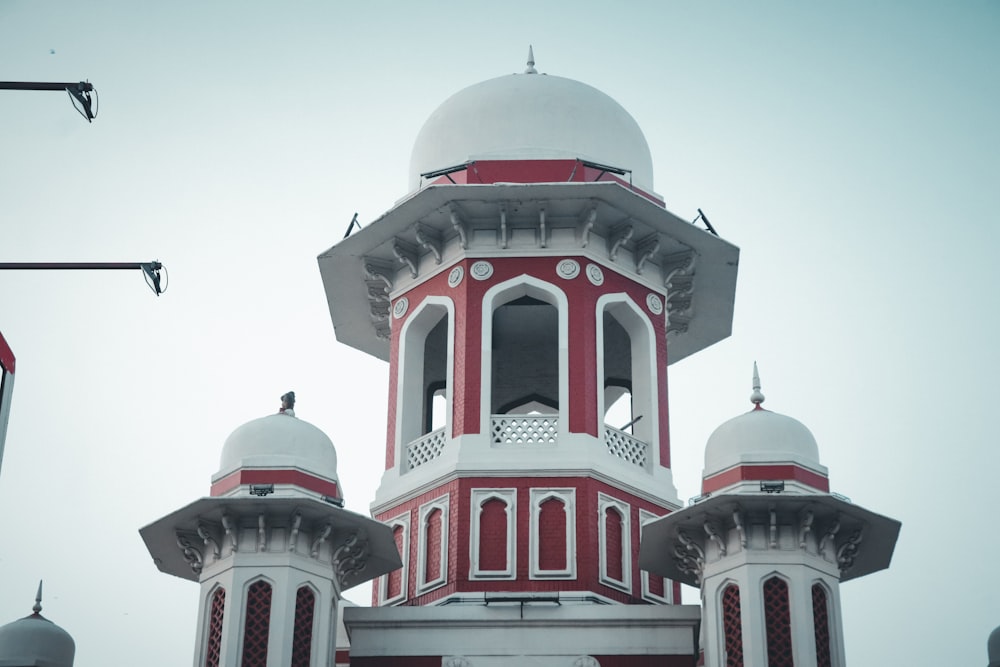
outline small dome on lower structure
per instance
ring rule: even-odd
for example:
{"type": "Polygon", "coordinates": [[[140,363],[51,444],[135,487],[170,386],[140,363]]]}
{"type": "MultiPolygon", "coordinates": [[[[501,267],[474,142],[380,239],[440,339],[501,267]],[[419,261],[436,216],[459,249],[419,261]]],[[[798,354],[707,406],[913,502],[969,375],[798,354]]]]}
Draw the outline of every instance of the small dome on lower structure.
{"type": "Polygon", "coordinates": [[[33,614],[0,627],[0,667],[72,667],[75,655],[75,642],[67,632],[40,614],[41,585],[33,614]]]}
{"type": "Polygon", "coordinates": [[[337,479],[337,456],[333,443],[325,433],[313,425],[284,412],[253,420],[237,428],[227,439],[222,450],[219,474],[226,474],[239,469],[258,468],[272,469],[279,468],[295,468],[328,479],[337,479]]]}
{"type": "Polygon", "coordinates": [[[989,662],[988,667],[1000,667],[1000,627],[996,627],[991,633],[989,637],[987,646],[989,662]]]}
{"type": "Polygon", "coordinates": [[[710,436],[706,447],[704,472],[706,476],[741,463],[795,462],[805,464],[811,467],[820,466],[818,446],[814,437],[807,427],[796,419],[763,409],[756,409],[721,424],[710,436]]]}

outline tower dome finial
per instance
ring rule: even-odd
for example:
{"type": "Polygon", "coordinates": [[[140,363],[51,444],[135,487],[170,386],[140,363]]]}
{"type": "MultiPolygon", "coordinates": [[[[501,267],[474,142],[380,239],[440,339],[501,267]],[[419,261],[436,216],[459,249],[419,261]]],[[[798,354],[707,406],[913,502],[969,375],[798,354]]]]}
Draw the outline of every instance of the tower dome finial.
{"type": "Polygon", "coordinates": [[[533,49],[530,44],[529,47],[527,62],[527,67],[523,73],[530,74],[536,74],[537,71],[534,66],[535,62],[533,53],[533,49]]]}
{"type": "Polygon", "coordinates": [[[761,391],[761,385],[758,372],[757,363],[754,361],[753,370],[753,385],[752,387],[753,391],[750,398],[751,402],[755,405],[755,410],[759,410],[763,409],[761,406],[765,399],[764,395],[761,391]]]}
{"type": "Polygon", "coordinates": [[[35,604],[33,605],[32,610],[35,614],[39,614],[42,609],[41,600],[42,602],[42,586],[43,582],[40,580],[35,599],[35,604]]]}

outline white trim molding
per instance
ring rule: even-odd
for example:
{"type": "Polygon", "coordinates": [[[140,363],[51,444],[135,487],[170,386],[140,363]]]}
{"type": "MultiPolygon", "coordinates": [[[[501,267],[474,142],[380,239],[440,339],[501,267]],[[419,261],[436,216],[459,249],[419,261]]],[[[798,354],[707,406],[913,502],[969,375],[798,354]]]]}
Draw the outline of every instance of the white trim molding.
{"type": "Polygon", "coordinates": [[[516,575],[516,502],[517,490],[513,488],[473,488],[471,492],[471,516],[472,520],[470,546],[470,580],[497,579],[514,579],[516,575]],[[479,551],[481,527],[480,523],[483,505],[492,498],[504,502],[507,522],[506,549],[506,568],[499,570],[485,570],[480,568],[480,555],[479,551]]]}
{"type": "MultiPolygon", "coordinates": [[[[645,600],[656,603],[663,604],[674,604],[673,591],[674,588],[672,580],[662,577],[664,595],[662,596],[656,594],[651,591],[650,582],[650,573],[645,570],[641,570],[641,597],[645,600]]],[[[644,526],[662,517],[640,508],[638,513],[639,519],[640,540],[641,542],[644,526]]]]}
{"type": "Polygon", "coordinates": [[[386,606],[398,604],[406,601],[408,588],[409,556],[410,515],[408,511],[383,522],[388,525],[394,537],[397,526],[403,528],[402,538],[401,555],[402,566],[400,573],[400,593],[391,599],[387,597],[388,589],[388,583],[391,572],[379,577],[379,606],[386,606]]]}
{"type": "Polygon", "coordinates": [[[529,579],[576,579],[577,574],[576,563],[576,488],[530,488],[530,558],[529,579]],[[566,568],[557,570],[543,570],[540,566],[540,550],[542,543],[540,532],[540,515],[541,505],[550,499],[554,499],[562,503],[566,518],[566,532],[564,540],[566,568]]]}
{"type": "Polygon", "coordinates": [[[629,504],[599,491],[598,496],[599,573],[599,579],[601,583],[625,592],[631,594],[632,590],[631,573],[631,509],[629,504]],[[621,564],[622,580],[616,579],[609,574],[607,558],[607,540],[606,515],[609,510],[614,510],[621,518],[622,523],[621,534],[621,564]]]}
{"type": "Polygon", "coordinates": [[[416,592],[421,594],[447,584],[448,561],[449,505],[450,494],[446,494],[419,506],[418,514],[418,530],[416,592]],[[434,510],[439,510],[441,514],[441,535],[439,547],[439,570],[437,576],[432,579],[426,579],[426,559],[428,551],[428,541],[427,536],[428,518],[434,510]]]}

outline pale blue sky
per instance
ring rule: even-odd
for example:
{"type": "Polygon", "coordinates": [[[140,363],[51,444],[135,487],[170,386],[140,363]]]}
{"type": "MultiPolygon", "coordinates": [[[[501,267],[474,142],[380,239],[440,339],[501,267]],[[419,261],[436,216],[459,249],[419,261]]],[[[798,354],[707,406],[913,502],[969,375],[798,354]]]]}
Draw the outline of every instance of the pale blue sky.
{"type": "Polygon", "coordinates": [[[314,257],[339,239],[355,210],[369,223],[406,193],[409,152],[421,123],[442,100],[467,84],[523,69],[527,44],[534,44],[538,70],[584,81],[615,97],[640,122],[653,152],[655,185],[672,211],[691,220],[702,207],[722,236],[742,248],[733,337],[670,368],[674,473],[682,499],[697,495],[704,442],[716,425],[748,408],[751,363],[758,360],[768,407],[802,420],[815,433],[835,491],[904,523],[892,568],[842,587],[848,660],[851,667],[985,665],[985,637],[1000,621],[999,535],[992,528],[999,457],[992,421],[1000,356],[997,351],[1000,178],[1000,2],[548,2],[466,3],[0,1],[0,80],[91,80],[100,92],[101,114],[91,126],[74,113],[65,94],[0,92],[0,261],[136,261],[160,258],[170,271],[170,290],[157,300],[134,274],[0,273],[0,328],[18,356],[16,391],[0,485],[0,623],[28,614],[37,578],[46,578],[46,613],[76,636],[78,667],[136,664],[165,667],[191,662],[198,587],[156,572],[138,536],[138,528],[206,493],[225,436],[240,423],[275,410],[280,393],[296,389],[299,415],[323,428],[337,444],[349,508],[365,512],[382,471],[387,367],[335,342],[314,257]]]}

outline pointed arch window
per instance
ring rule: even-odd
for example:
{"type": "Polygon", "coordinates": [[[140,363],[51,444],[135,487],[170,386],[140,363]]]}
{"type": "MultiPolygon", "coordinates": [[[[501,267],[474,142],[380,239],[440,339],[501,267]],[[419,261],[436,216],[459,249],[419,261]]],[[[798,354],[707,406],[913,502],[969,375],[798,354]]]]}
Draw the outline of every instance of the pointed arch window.
{"type": "Polygon", "coordinates": [[[631,594],[631,563],[630,516],[631,510],[629,504],[600,492],[598,498],[600,577],[602,583],[631,594]]]}
{"type": "Polygon", "coordinates": [[[315,593],[307,586],[302,586],[297,590],[292,645],[292,658],[291,667],[310,667],[312,654],[312,643],[315,612],[315,593]]]}
{"type": "Polygon", "coordinates": [[[812,586],[812,595],[815,644],[817,659],[817,667],[832,667],[828,597],[825,589],[821,584],[817,583],[812,586]]]}
{"type": "Polygon", "coordinates": [[[530,578],[535,579],[571,579],[576,577],[575,508],[575,488],[546,489],[532,488],[530,492],[531,512],[531,567],[530,578]]]}
{"type": "Polygon", "coordinates": [[[472,579],[512,579],[515,575],[515,511],[516,489],[472,489],[472,538],[471,543],[472,579]]]}
{"type": "Polygon", "coordinates": [[[417,590],[422,593],[445,584],[447,580],[448,526],[448,503],[449,497],[445,495],[421,506],[419,510],[419,518],[420,524],[418,546],[419,559],[418,568],[417,590]]]}
{"type": "Polygon", "coordinates": [[[212,595],[209,614],[206,644],[206,652],[205,667],[220,667],[220,658],[226,594],[224,588],[218,587],[212,595]]]}
{"type": "Polygon", "coordinates": [[[729,584],[723,590],[721,602],[725,657],[725,667],[744,667],[740,590],[736,584],[729,584]]]}
{"type": "Polygon", "coordinates": [[[259,580],[248,586],[247,593],[241,667],[267,667],[267,661],[272,593],[272,587],[267,581],[259,580]]]}
{"type": "Polygon", "coordinates": [[[381,577],[380,588],[381,605],[388,605],[397,604],[405,600],[407,595],[408,575],[410,563],[409,552],[409,533],[410,521],[408,512],[386,521],[393,532],[393,538],[402,560],[402,567],[381,577]]]}
{"type": "Polygon", "coordinates": [[[778,576],[767,579],[764,583],[763,588],[765,623],[768,661],[768,667],[794,667],[793,657],[788,584],[778,576]]]}

